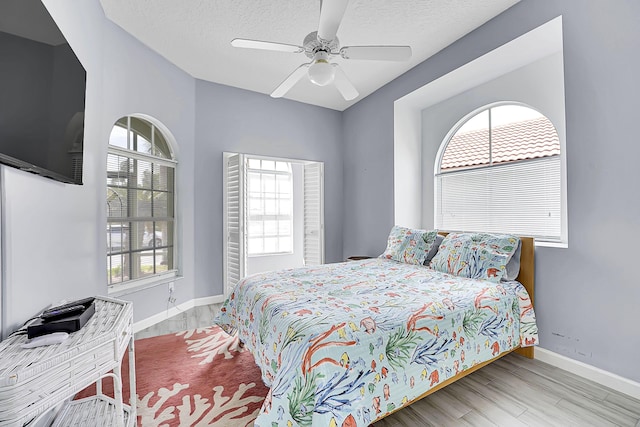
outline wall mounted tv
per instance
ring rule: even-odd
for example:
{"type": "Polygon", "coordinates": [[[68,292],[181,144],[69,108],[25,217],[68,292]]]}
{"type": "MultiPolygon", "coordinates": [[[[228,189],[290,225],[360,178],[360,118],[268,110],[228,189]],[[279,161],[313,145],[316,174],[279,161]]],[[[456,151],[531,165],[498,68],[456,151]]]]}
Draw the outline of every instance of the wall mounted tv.
{"type": "Polygon", "coordinates": [[[40,0],[0,0],[0,75],[0,163],[56,180],[73,184],[82,184],[82,175],[86,78],[86,72],[45,7],[40,0]]]}

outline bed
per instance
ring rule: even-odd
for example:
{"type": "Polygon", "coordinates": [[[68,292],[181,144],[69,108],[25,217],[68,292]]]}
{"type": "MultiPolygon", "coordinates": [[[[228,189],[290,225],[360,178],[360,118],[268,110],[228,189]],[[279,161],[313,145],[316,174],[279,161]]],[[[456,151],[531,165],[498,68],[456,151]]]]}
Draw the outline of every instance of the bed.
{"type": "MultiPolygon", "coordinates": [[[[224,303],[215,321],[229,333],[237,334],[254,357],[270,390],[255,422],[255,426],[366,426],[513,351],[533,358],[533,345],[537,344],[537,329],[533,307],[533,238],[520,238],[520,266],[517,280],[486,280],[453,275],[421,265],[376,258],[257,274],[241,280],[224,303]]],[[[439,260],[451,263],[451,256],[439,260]]]]}

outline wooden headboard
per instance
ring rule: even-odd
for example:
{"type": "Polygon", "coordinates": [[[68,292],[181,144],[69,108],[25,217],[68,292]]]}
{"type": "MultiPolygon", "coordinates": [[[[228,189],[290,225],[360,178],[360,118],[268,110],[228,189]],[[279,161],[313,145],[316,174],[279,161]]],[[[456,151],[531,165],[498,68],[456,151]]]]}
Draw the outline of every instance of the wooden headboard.
{"type": "MultiPolygon", "coordinates": [[[[516,280],[523,284],[529,295],[533,306],[535,307],[534,266],[535,268],[534,259],[534,238],[530,237],[520,237],[521,241],[521,247],[520,270],[519,274],[516,280]]],[[[525,347],[516,349],[515,352],[530,359],[534,359],[534,347],[525,347]]]]}
{"type": "Polygon", "coordinates": [[[535,306],[534,295],[534,242],[534,238],[530,237],[520,237],[521,241],[521,246],[520,271],[516,280],[523,284],[530,296],[532,302],[535,306]]]}

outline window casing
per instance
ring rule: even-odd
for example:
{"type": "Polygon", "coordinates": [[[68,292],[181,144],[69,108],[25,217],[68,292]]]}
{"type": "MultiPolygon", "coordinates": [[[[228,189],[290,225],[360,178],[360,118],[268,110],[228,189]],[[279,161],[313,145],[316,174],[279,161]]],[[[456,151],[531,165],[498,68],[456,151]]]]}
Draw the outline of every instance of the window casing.
{"type": "Polygon", "coordinates": [[[445,141],[435,167],[435,226],[440,229],[455,231],[473,231],[502,232],[536,237],[537,241],[552,243],[562,243],[566,234],[563,218],[563,204],[560,142],[555,127],[547,118],[534,109],[518,104],[498,104],[485,109],[462,121],[445,141]]]}
{"type": "MultiPolygon", "coordinates": [[[[247,218],[248,214],[247,195],[247,157],[257,157],[238,153],[224,152],[223,157],[223,228],[224,232],[223,251],[223,272],[224,294],[228,296],[238,281],[245,277],[247,273],[247,218]]],[[[305,266],[320,265],[324,263],[324,166],[323,162],[280,159],[271,158],[267,160],[278,160],[293,164],[298,163],[303,169],[303,214],[301,219],[303,228],[303,258],[305,266]]]]}
{"type": "Polygon", "coordinates": [[[127,285],[135,285],[157,280],[165,276],[176,276],[175,237],[175,162],[167,139],[155,125],[143,118],[128,116],[117,121],[110,134],[107,162],[107,279],[110,290],[127,285]]]}
{"type": "Polygon", "coordinates": [[[252,158],[247,158],[247,178],[248,226],[247,236],[249,256],[293,253],[293,195],[292,172],[291,163],[283,161],[252,158]]]}

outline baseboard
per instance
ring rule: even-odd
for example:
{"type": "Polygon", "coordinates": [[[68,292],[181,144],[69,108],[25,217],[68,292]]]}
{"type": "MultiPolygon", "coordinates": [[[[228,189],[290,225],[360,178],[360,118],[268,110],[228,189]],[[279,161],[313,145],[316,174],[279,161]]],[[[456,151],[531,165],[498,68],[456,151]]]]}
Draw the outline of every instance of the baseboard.
{"type": "Polygon", "coordinates": [[[630,396],[636,399],[640,399],[640,383],[625,378],[618,375],[567,357],[536,346],[535,355],[536,359],[580,376],[630,396]]]}
{"type": "Polygon", "coordinates": [[[198,298],[190,300],[151,316],[136,322],[133,325],[134,334],[138,332],[154,325],[195,307],[214,304],[218,304],[224,302],[224,295],[216,295],[208,297],[198,298]]]}

